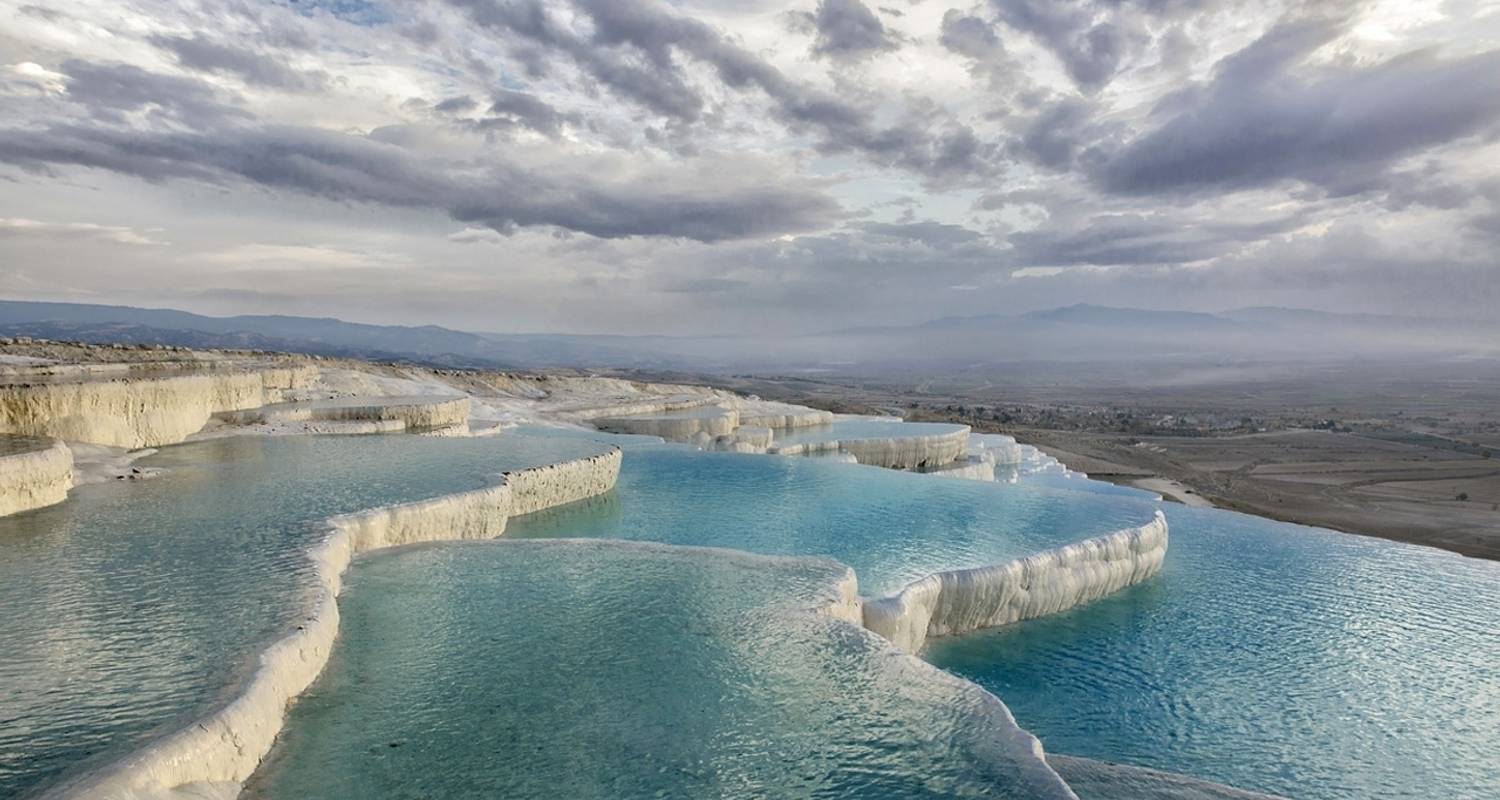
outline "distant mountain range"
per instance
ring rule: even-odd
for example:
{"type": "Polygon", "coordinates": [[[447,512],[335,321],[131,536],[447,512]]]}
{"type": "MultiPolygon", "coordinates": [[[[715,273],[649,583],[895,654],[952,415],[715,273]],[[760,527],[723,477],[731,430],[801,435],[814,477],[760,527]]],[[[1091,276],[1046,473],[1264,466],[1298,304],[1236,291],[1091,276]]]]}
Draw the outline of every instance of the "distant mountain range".
{"type": "Polygon", "coordinates": [[[201,348],[244,348],[423,363],[436,366],[494,368],[576,367],[718,371],[824,370],[830,365],[906,371],[919,364],[1137,358],[1299,358],[1427,353],[1500,355],[1500,325],[1470,321],[1338,313],[1273,307],[1246,308],[1217,313],[1145,310],[1083,304],[1024,313],[941,318],[916,325],[854,328],[796,337],[691,337],[473,333],[436,326],[373,325],[332,319],[276,315],[213,317],[175,310],[89,304],[0,301],[0,335],[87,341],[168,344],[201,348]]]}

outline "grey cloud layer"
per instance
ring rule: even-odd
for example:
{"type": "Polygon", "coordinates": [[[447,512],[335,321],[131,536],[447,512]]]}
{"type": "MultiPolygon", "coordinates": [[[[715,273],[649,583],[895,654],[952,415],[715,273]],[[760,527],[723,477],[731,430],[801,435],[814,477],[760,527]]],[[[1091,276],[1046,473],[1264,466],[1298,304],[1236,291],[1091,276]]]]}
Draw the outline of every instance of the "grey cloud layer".
{"type": "Polygon", "coordinates": [[[321,72],[300,72],[287,66],[274,56],[218,42],[202,34],[190,36],[153,35],[149,38],[150,42],[172,53],[183,67],[204,72],[232,74],[251,84],[298,91],[312,91],[323,87],[328,76],[321,72]]]}
{"type": "Polygon", "coordinates": [[[859,0],[820,0],[815,12],[802,14],[801,20],[817,34],[812,49],[813,55],[843,60],[864,58],[876,53],[897,49],[899,45],[872,10],[859,0]]]}
{"type": "MultiPolygon", "coordinates": [[[[855,292],[874,314],[952,303],[976,313],[989,303],[1152,297],[1175,285],[1194,297],[1234,296],[1258,285],[1300,286],[1337,305],[1369,276],[1403,285],[1406,298],[1436,308],[1493,295],[1500,228],[1500,172],[1492,163],[1500,128],[1500,16],[1404,21],[1399,4],[1280,1],[1221,4],[1190,0],[972,0],[963,3],[788,0],[774,8],[713,0],[451,0],[286,5],[206,1],[197,5],[121,6],[88,21],[38,7],[23,13],[23,26],[59,26],[0,69],[0,217],[23,220],[8,241],[37,236],[35,224],[96,223],[107,231],[157,228],[153,220],[42,219],[28,210],[26,192],[110,174],[168,187],[191,180],[249,196],[304,197],[404,211],[412,229],[384,233],[423,253],[435,219],[457,222],[434,238],[473,259],[492,258],[540,282],[566,275],[579,302],[595,302],[616,273],[660,304],[704,303],[686,316],[738,318],[737,299],[803,311],[855,292]],[[1384,24],[1396,38],[1372,44],[1357,37],[1361,22],[1384,24]]],[[[242,235],[251,243],[282,235],[271,225],[242,235]]],[[[93,235],[98,247],[130,237],[93,235]]]]}
{"type": "Polygon", "coordinates": [[[1212,82],[1171,97],[1167,121],[1133,139],[1099,165],[1097,178],[1108,191],[1130,194],[1253,188],[1289,178],[1332,187],[1381,172],[1395,160],[1462,137],[1495,132],[1500,115],[1500,50],[1459,58],[1441,58],[1429,52],[1411,53],[1370,66],[1296,71],[1305,56],[1340,32],[1340,21],[1312,20],[1282,24],[1241,52],[1221,63],[1212,82]]]}
{"type": "Polygon", "coordinates": [[[769,182],[698,188],[683,185],[685,176],[664,172],[609,184],[585,175],[540,171],[492,157],[478,171],[420,157],[401,147],[368,138],[315,129],[280,126],[228,126],[202,132],[146,131],[79,124],[54,125],[44,129],[0,129],[0,161],[36,170],[59,164],[108,170],[149,180],[191,179],[222,184],[235,179],[337,200],[439,210],[460,221],[481,223],[505,233],[517,226],[548,225],[607,238],[648,235],[692,238],[707,241],[818,228],[833,223],[841,214],[837,204],[814,186],[769,182]]]}
{"type": "MultiPolygon", "coordinates": [[[[592,22],[592,34],[585,36],[563,26],[545,4],[535,0],[448,0],[478,24],[522,39],[523,46],[561,55],[618,96],[668,118],[687,123],[699,121],[707,101],[692,86],[682,55],[706,66],[730,90],[758,89],[771,101],[775,116],[794,129],[817,133],[819,149],[827,153],[856,152],[881,165],[893,166],[941,181],[985,179],[1001,169],[994,163],[995,145],[981,141],[972,128],[955,120],[910,114],[894,123],[880,123],[872,110],[847,99],[792,80],[765,60],[726,39],[718,31],[699,21],[670,13],[659,5],[641,0],[574,0],[575,9],[592,22]]],[[[850,45],[849,32],[840,26],[839,41],[850,45]]]]}

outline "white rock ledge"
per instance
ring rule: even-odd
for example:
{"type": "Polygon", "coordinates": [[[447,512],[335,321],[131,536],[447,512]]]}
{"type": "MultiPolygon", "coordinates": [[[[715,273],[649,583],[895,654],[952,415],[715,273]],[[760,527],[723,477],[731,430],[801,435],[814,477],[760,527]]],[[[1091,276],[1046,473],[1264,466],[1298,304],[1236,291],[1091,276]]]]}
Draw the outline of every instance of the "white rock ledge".
{"type": "Polygon", "coordinates": [[[286,391],[309,384],[315,372],[314,368],[290,366],[237,370],[224,369],[163,375],[138,374],[107,380],[39,380],[0,386],[0,433],[53,437],[66,440],[134,449],[178,443],[202,429],[215,412],[253,408],[280,401],[286,391]]]}
{"type": "MultiPolygon", "coordinates": [[[[503,535],[509,517],[538,511],[610,491],[618,477],[622,455],[618,448],[596,456],[504,473],[497,485],[427,500],[401,504],[331,518],[329,535],[308,553],[316,568],[318,595],[309,616],[293,631],[263,652],[257,668],[242,692],[224,708],[102,770],[51,791],[46,797],[112,800],[201,796],[232,797],[269,751],[282,726],[287,706],[313,683],[327,663],[339,628],[338,598],[344,572],[355,555],[388,547],[431,541],[490,538],[503,535]]],[[[843,598],[826,613],[848,619],[851,600],[843,598]]]]}
{"type": "Polygon", "coordinates": [[[0,456],[0,517],[56,504],[64,501],[74,483],[73,454],[63,442],[56,440],[22,440],[15,445],[26,449],[0,456]]]}
{"type": "Polygon", "coordinates": [[[772,431],[831,424],[834,418],[830,412],[778,403],[743,400],[737,403],[703,404],[679,408],[668,406],[644,412],[641,406],[634,406],[629,414],[610,413],[584,416],[597,429],[619,433],[659,436],[670,441],[702,444],[720,440],[719,449],[763,450],[771,444],[772,431]]]}
{"type": "Polygon", "coordinates": [[[831,453],[845,453],[851,455],[859,464],[895,469],[916,470],[950,464],[966,453],[970,431],[966,425],[951,432],[937,434],[881,438],[856,438],[771,447],[769,453],[781,455],[817,455],[831,453]]]}
{"type": "Polygon", "coordinates": [[[895,595],[863,602],[863,624],[910,654],[918,652],[929,637],[960,634],[1057,613],[1094,600],[1140,582],[1154,575],[1160,568],[1168,546],[1168,525],[1160,510],[1149,523],[1018,559],[1004,564],[932,574],[908,585],[895,595]]]}
{"type": "Polygon", "coordinates": [[[249,409],[224,411],[214,414],[215,419],[235,425],[280,424],[303,422],[362,422],[393,423],[396,429],[411,431],[426,431],[466,426],[470,415],[470,399],[465,396],[433,396],[429,397],[365,397],[343,398],[337,401],[280,403],[249,409]]]}

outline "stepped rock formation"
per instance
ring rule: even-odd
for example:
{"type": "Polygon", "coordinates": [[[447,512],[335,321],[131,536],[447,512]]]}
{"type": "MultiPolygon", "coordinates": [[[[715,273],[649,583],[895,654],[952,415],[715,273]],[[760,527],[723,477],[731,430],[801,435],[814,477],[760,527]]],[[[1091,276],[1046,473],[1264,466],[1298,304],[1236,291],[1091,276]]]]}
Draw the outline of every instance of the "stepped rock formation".
{"type": "Polygon", "coordinates": [[[996,465],[994,461],[971,456],[924,472],[926,474],[942,477],[991,482],[996,480],[996,465]]]}
{"type": "MultiPolygon", "coordinates": [[[[622,454],[616,447],[601,455],[505,473],[496,486],[331,518],[329,535],[308,554],[316,568],[318,596],[306,621],[261,654],[257,669],[242,692],[221,710],[79,782],[60,787],[47,796],[112,800],[204,796],[233,797],[271,747],[284,722],[287,705],[310,686],[326,665],[339,629],[338,597],[343,575],[355,555],[388,547],[431,541],[492,538],[502,535],[511,516],[531,513],[610,491],[618,478],[622,454]]],[[[850,614],[849,588],[841,590],[842,599],[827,612],[846,619],[850,614]]]]}
{"type": "Polygon", "coordinates": [[[268,366],[260,368],[215,368],[155,375],[145,370],[130,370],[120,377],[97,379],[96,370],[69,375],[12,376],[0,389],[0,432],[37,436],[135,449],[176,443],[201,430],[216,412],[255,408],[282,400],[284,392],[307,385],[315,373],[314,368],[302,366],[268,366]]]}
{"type": "Polygon", "coordinates": [[[1091,601],[1147,579],[1160,569],[1168,544],[1168,529],[1164,515],[1159,511],[1150,523],[1039,553],[999,565],[937,573],[915,581],[890,597],[863,602],[863,624],[910,653],[919,651],[929,636],[955,635],[1056,613],[1091,601]]]}
{"type": "Polygon", "coordinates": [[[466,396],[431,396],[427,397],[384,397],[346,398],[334,401],[279,403],[251,409],[219,412],[213,416],[222,421],[238,425],[287,423],[316,421],[335,422],[371,421],[398,423],[395,427],[409,431],[425,431],[466,426],[470,412],[470,399],[466,396]]]}
{"type": "Polygon", "coordinates": [[[915,470],[949,464],[961,457],[967,450],[970,430],[966,425],[957,430],[936,434],[879,438],[856,438],[771,447],[768,452],[781,455],[816,455],[826,453],[846,453],[853,456],[860,464],[896,469],[915,470]]]}
{"type": "Polygon", "coordinates": [[[713,442],[720,439],[726,446],[741,442],[763,449],[770,445],[772,429],[787,429],[830,424],[834,418],[830,412],[786,404],[735,398],[725,398],[715,403],[679,404],[686,401],[669,401],[653,406],[646,404],[612,407],[607,410],[595,409],[582,416],[596,427],[611,432],[657,436],[675,442],[713,442]]]}
{"type": "Polygon", "coordinates": [[[55,504],[65,500],[74,482],[72,451],[60,441],[19,438],[9,442],[8,452],[0,456],[0,517],[55,504]]]}

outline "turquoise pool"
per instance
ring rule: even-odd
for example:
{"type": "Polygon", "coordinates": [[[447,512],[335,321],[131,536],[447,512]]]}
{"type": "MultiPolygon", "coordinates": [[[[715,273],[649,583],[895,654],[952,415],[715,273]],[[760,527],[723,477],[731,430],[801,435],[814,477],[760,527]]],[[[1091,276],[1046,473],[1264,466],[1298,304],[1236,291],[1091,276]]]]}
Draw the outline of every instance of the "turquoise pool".
{"type": "Polygon", "coordinates": [[[804,458],[701,452],[685,446],[630,443],[616,490],[610,495],[512,522],[508,538],[573,537],[611,538],[730,548],[771,555],[813,555],[833,558],[856,569],[863,594],[884,595],[934,571],[1002,562],[1041,550],[1151,521],[1156,505],[1148,494],[1083,493],[1030,484],[1006,486],[804,458]]]}
{"type": "Polygon", "coordinates": [[[0,797],[13,797],[122,755],[158,735],[175,730],[231,697],[264,645],[280,636],[304,610],[310,568],[302,553],[322,532],[322,520],[333,514],[484,486],[501,470],[589,455],[604,448],[587,440],[503,435],[478,439],[440,439],[424,437],[236,437],[170,447],[142,463],[167,471],[150,481],[120,481],[77,488],[65,504],[0,520],[0,797]]]}
{"type": "Polygon", "coordinates": [[[1171,544],[1163,569],[1152,581],[1068,613],[928,645],[931,662],[992,690],[1052,751],[1197,775],[1244,788],[1315,800],[1366,798],[1500,798],[1500,565],[1430,549],[1270,521],[1245,515],[1168,504],[1171,544]]]}
{"type": "Polygon", "coordinates": [[[0,521],[0,797],[26,794],[116,757],[212,709],[232,694],[256,655],[304,610],[308,566],[302,556],[328,515],[479,487],[500,470],[600,453],[606,440],[627,450],[614,493],[512,522],[507,540],[419,546],[361,557],[347,578],[342,635],[326,674],[294,709],[282,741],[248,788],[255,797],[665,796],[1046,797],[1057,788],[1028,758],[999,696],[1051,752],[1146,766],[1300,798],[1500,797],[1500,564],[1224,512],[1165,505],[1173,533],[1164,570],[1149,582],[1071,613],[929,645],[926,658],[972,684],[904,656],[866,632],[807,612],[852,565],[865,595],[882,595],[932,571],[994,563],[1147,521],[1160,504],[1149,495],[1047,470],[1004,486],[801,458],[708,453],[647,438],[534,428],[482,440],[407,437],[237,438],[166,448],[147,463],[168,469],[160,479],[84,487],[62,505],[0,521]]]}
{"type": "Polygon", "coordinates": [[[737,553],[616,542],[498,540],[413,548],[376,554],[355,567],[343,600],[345,632],[327,673],[296,707],[277,750],[247,786],[250,797],[645,798],[859,797],[863,798],[1066,797],[1062,784],[1030,752],[1003,706],[985,693],[897,652],[873,633],[801,610],[824,601],[845,567],[816,559],[761,559],[737,553]]]}

